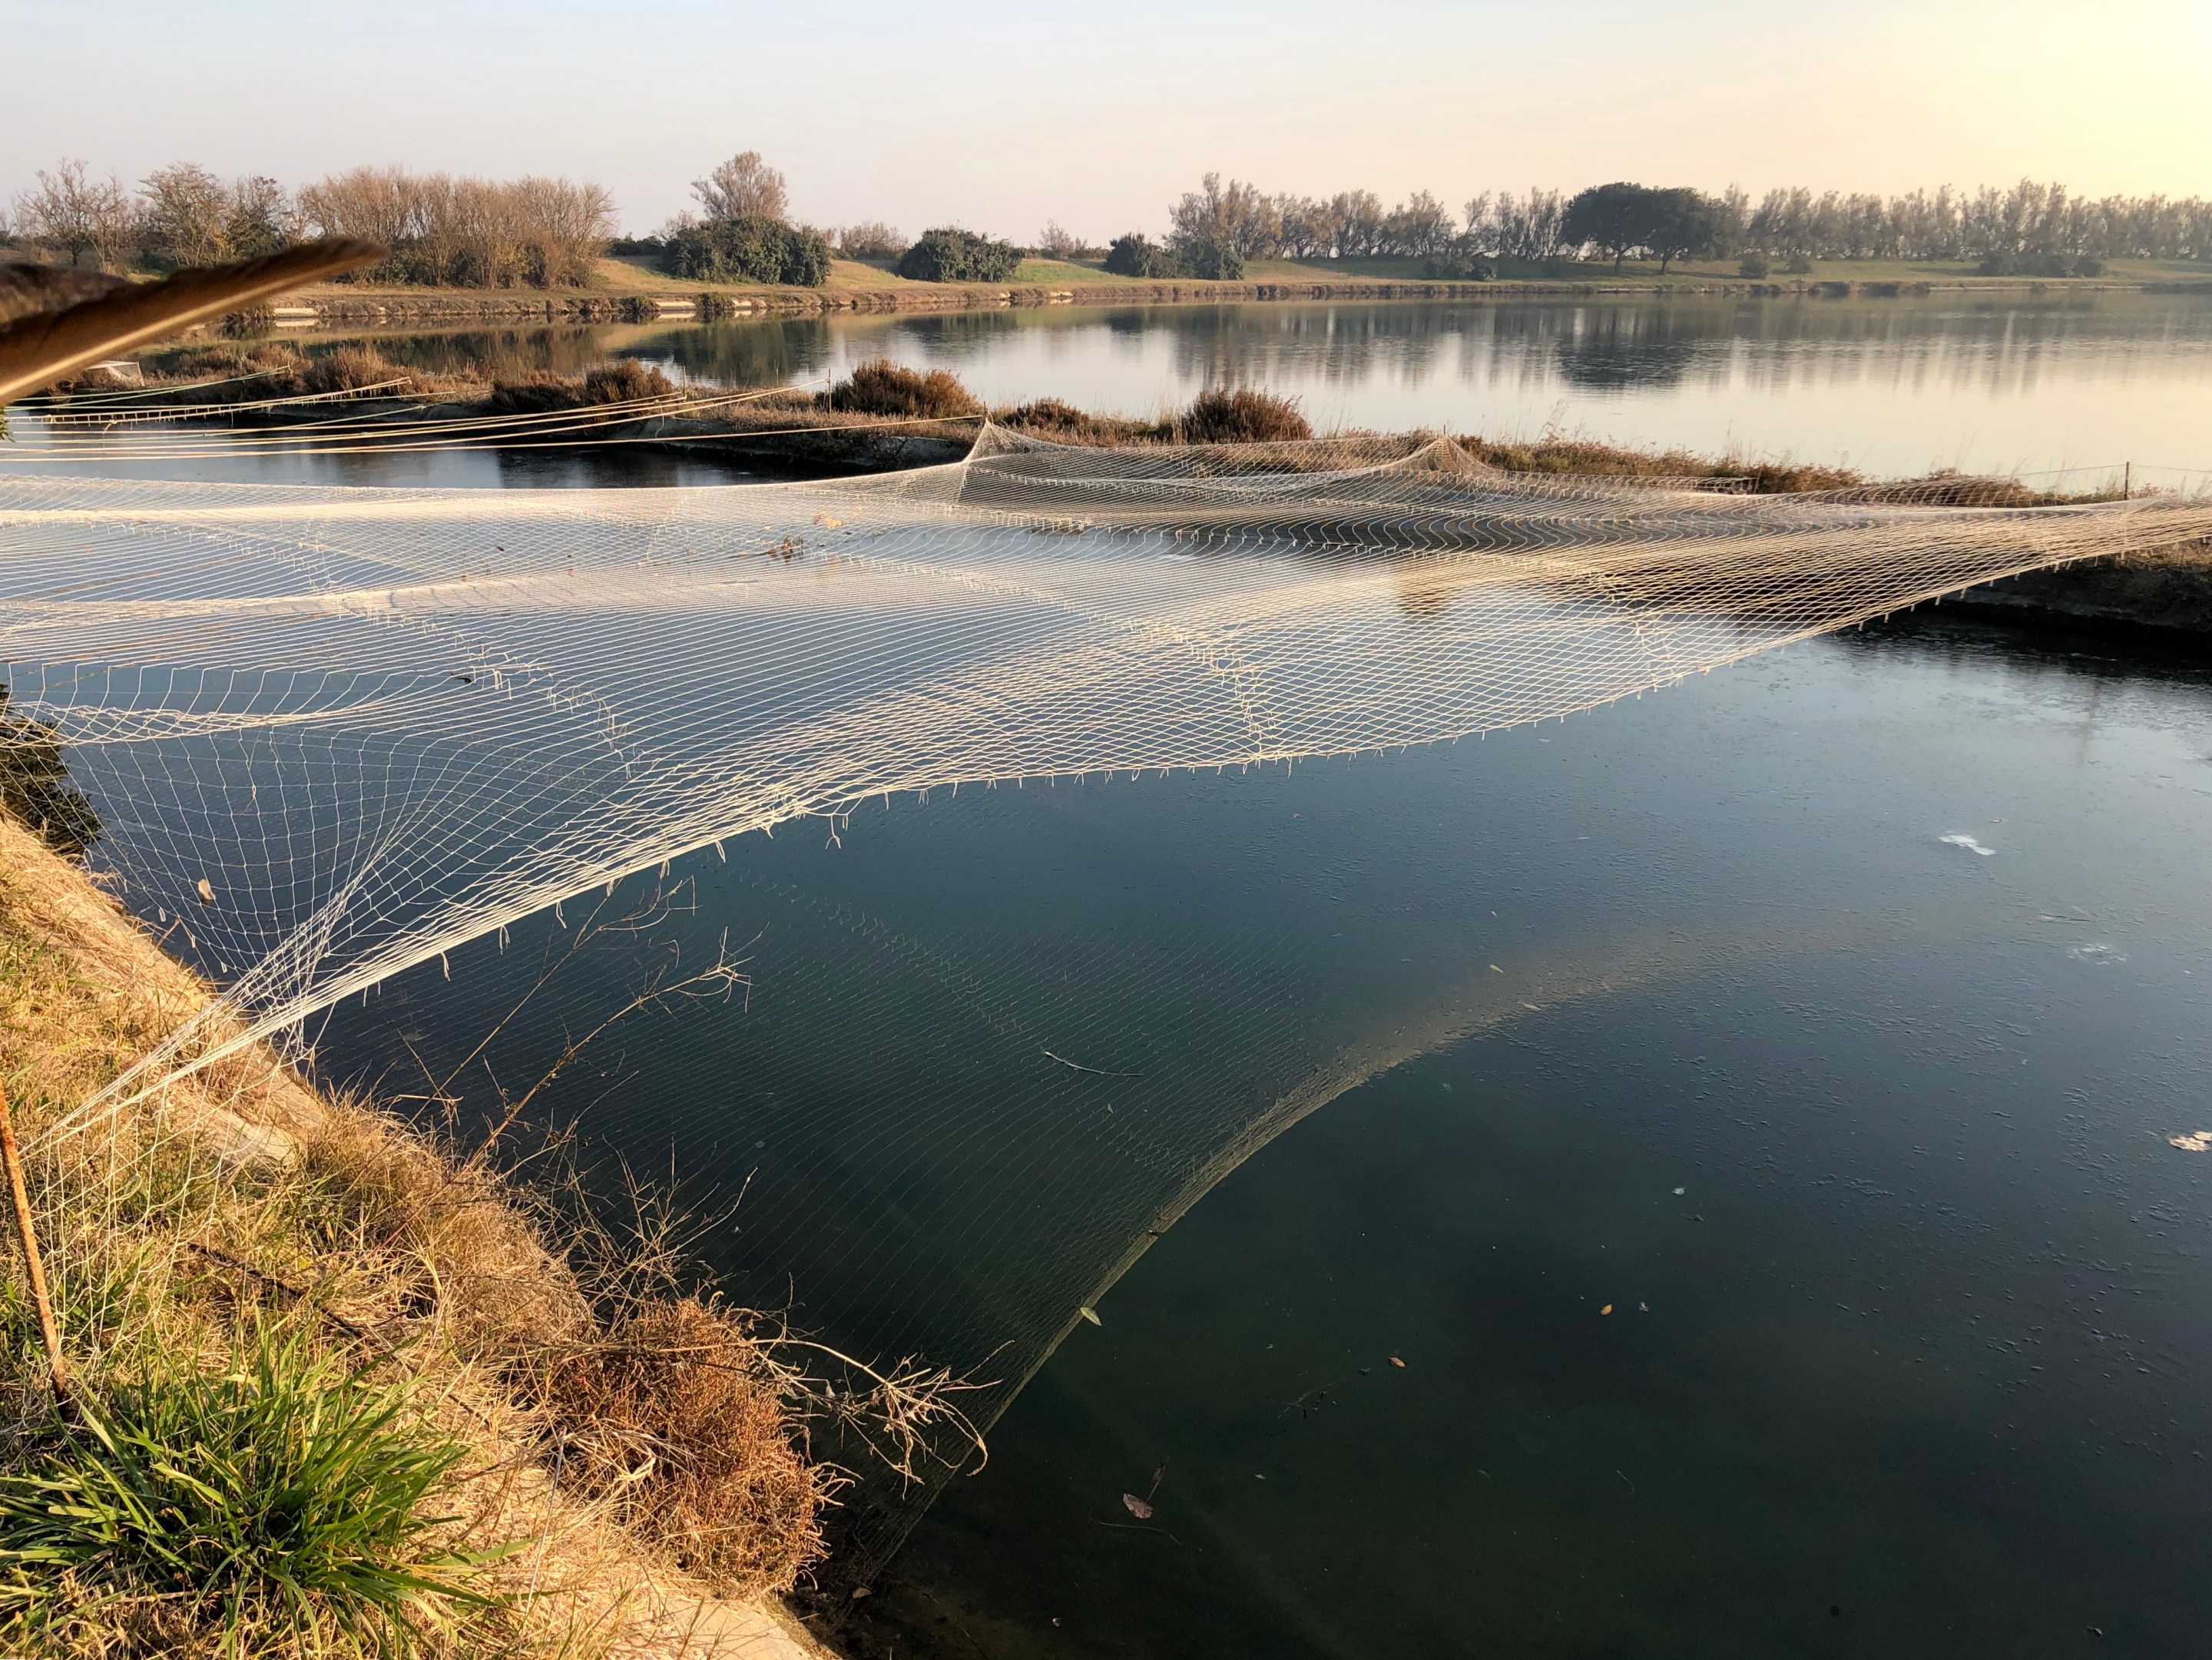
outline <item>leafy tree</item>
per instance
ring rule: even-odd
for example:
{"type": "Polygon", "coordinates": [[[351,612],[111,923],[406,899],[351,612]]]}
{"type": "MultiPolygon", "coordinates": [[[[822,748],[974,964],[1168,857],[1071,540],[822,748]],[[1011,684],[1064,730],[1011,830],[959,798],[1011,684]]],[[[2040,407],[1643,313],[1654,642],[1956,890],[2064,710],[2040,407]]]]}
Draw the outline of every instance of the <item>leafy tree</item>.
{"type": "Polygon", "coordinates": [[[1617,273],[1629,252],[1650,246],[1657,222],[1657,199],[1662,193],[1638,184],[1622,181],[1587,188],[1568,202],[1561,226],[1562,241],[1570,246],[1592,243],[1613,256],[1617,273]]]}
{"type": "Polygon", "coordinates": [[[1690,188],[1672,188],[1650,192],[1650,222],[1644,244],[1662,257],[1661,275],[1664,276],[1673,258],[1704,258],[1717,251],[1724,231],[1723,204],[1690,188]]]}
{"type": "Polygon", "coordinates": [[[902,256],[896,268],[896,275],[912,280],[939,282],[1004,282],[1012,277],[1023,257],[1022,251],[1012,245],[953,227],[940,227],[926,231],[918,241],[902,256]]]}

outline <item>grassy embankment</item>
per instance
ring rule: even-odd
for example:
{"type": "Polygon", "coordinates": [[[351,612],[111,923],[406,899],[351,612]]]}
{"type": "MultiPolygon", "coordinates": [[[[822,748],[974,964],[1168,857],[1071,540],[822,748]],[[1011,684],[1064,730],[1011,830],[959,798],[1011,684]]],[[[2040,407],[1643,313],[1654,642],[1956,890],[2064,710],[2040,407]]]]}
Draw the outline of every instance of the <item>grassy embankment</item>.
{"type": "Polygon", "coordinates": [[[35,1229],[48,1264],[70,1381],[54,1387],[10,1217],[0,1285],[0,1653],[65,1656],[420,1654],[552,1656],[798,1652],[776,1617],[743,1600],[786,1589],[817,1552],[830,1475],[807,1462],[787,1373],[743,1319],[676,1292],[665,1237],[622,1243],[586,1228],[582,1243],[554,1249],[556,1205],[362,1103],[319,1098],[258,1048],[58,1140],[43,1134],[206,1001],[210,994],[65,858],[0,813],[0,1065],[26,1153],[35,1229]]]}

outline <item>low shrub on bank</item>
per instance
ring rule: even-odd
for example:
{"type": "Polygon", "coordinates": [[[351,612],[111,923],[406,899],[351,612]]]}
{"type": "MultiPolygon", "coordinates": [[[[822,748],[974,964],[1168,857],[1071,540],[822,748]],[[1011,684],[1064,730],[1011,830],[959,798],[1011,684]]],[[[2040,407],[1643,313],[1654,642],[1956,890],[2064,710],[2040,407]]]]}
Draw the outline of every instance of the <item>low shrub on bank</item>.
{"type": "Polygon", "coordinates": [[[1977,267],[1977,274],[1984,277],[2022,277],[2039,278],[2095,277],[2103,275],[2103,263],[2089,256],[2075,257],[2056,253],[2023,253],[1994,251],[1983,256],[1977,267]]]}
{"type": "Polygon", "coordinates": [[[1194,398],[1177,423],[1177,437],[1188,443],[1232,444],[1304,441],[1313,437],[1312,429],[1294,400],[1241,386],[1232,391],[1209,388],[1194,398]]]}
{"type": "Polygon", "coordinates": [[[519,381],[498,381],[493,386],[487,402],[493,412],[506,415],[538,414],[672,398],[678,390],[659,368],[626,358],[594,367],[579,379],[540,374],[519,381]]]}
{"type": "Polygon", "coordinates": [[[1024,255],[1016,246],[954,227],[939,227],[928,230],[899,258],[895,272],[904,279],[935,282],[1006,282],[1013,277],[1024,255]]]}
{"type": "Polygon", "coordinates": [[[940,369],[921,373],[879,358],[860,364],[848,379],[834,386],[829,395],[830,406],[836,410],[892,417],[950,418],[981,413],[982,405],[956,376],[940,369]]]}
{"type": "Polygon", "coordinates": [[[1057,398],[1037,399],[997,412],[994,418],[1002,425],[1054,441],[1106,445],[1163,441],[1173,437],[1172,424],[1162,422],[1146,422],[1083,410],[1057,398]]]}
{"type": "Polygon", "coordinates": [[[1182,273],[1197,279],[1213,281],[1241,281],[1244,271],[1244,257],[1234,246],[1218,238],[1205,237],[1179,245],[1175,251],[1176,262],[1182,273]]]}
{"type": "Polygon", "coordinates": [[[1461,237],[1453,239],[1445,247],[1424,261],[1423,275],[1431,280],[1487,282],[1496,275],[1496,264],[1470,237],[1461,237]]]}
{"type": "Polygon", "coordinates": [[[724,283],[754,283],[820,287],[828,281],[831,255],[828,242],[817,233],[760,215],[744,215],[684,228],[671,234],[660,256],[662,268],[670,274],[690,280],[724,283]]]}
{"type": "MultiPolygon", "coordinates": [[[[404,371],[392,364],[372,347],[346,345],[314,356],[292,377],[301,392],[323,394],[356,390],[408,380],[404,371]]],[[[395,392],[405,390],[404,384],[391,388],[395,392]]]]}
{"type": "Polygon", "coordinates": [[[613,1325],[602,1341],[549,1369],[545,1392],[554,1421],[576,1426],[566,1444],[568,1478],[616,1505],[623,1525],[665,1547],[678,1566],[711,1583],[720,1594],[745,1596],[787,1589],[823,1552],[820,1518],[832,1485],[827,1471],[807,1462],[793,1440],[784,1400],[785,1383],[740,1316],[696,1298],[649,1303],[613,1325]]]}
{"type": "Polygon", "coordinates": [[[1139,233],[1131,232],[1116,238],[1107,252],[1103,265],[1109,272],[1127,277],[1155,280],[1170,278],[1181,274],[1174,255],[1166,249],[1152,243],[1139,233]]]}

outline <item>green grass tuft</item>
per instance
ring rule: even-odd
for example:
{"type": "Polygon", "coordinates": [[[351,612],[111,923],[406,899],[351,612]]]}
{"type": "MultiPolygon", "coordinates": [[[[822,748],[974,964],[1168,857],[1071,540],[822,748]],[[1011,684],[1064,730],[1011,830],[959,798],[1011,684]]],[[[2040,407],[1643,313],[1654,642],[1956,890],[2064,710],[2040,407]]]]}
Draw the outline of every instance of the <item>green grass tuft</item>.
{"type": "Polygon", "coordinates": [[[89,1628],[131,1633],[132,1651],[167,1652],[187,1644],[230,1656],[292,1651],[406,1656],[461,1619],[499,1603],[466,1582],[490,1556],[440,1543],[450,1519],[425,1514],[465,1450],[416,1413],[409,1384],[379,1384],[313,1347],[300,1331],[258,1326],[219,1372],[172,1359],[79,1402],[74,1425],[51,1426],[0,1481],[0,1639],[68,1649],[89,1628]]]}

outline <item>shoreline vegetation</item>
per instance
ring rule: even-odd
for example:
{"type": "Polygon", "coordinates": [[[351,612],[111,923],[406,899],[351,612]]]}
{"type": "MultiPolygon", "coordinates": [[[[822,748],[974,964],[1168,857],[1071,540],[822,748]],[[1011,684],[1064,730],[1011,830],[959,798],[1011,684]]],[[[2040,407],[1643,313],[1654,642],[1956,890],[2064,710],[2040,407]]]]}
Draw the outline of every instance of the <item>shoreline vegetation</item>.
{"type": "Polygon", "coordinates": [[[0,813],[0,1051],[69,1376],[51,1369],[11,1225],[0,1289],[0,1651],[61,1657],[409,1655],[795,1657],[823,1653],[778,1600],[823,1556],[823,1523],[844,1477],[807,1450],[824,1394],[787,1333],[686,1290],[681,1229],[641,1199],[635,1226],[616,1233],[594,1225],[571,1182],[524,1181],[369,1101],[317,1093],[259,1047],[58,1136],[64,1114],[131,1066],[212,995],[76,860],[24,826],[19,791],[0,813]]]}
{"type": "Polygon", "coordinates": [[[1161,240],[1133,229],[1096,243],[1049,222],[1026,245],[947,224],[909,238],[880,221],[823,228],[794,220],[785,175],[748,150],[692,182],[696,205],[648,235],[619,235],[614,198],[596,184],[538,176],[495,180],[362,166],[292,189],[265,175],[226,180],[188,161],[156,168],[133,187],[72,159],[41,171],[0,217],[0,245],[9,255],[145,276],[257,255],[312,237],[360,237],[389,250],[371,271],[300,295],[280,311],[286,323],[411,318],[718,316],[751,311],[930,310],[1000,305],[1216,303],[1269,300],[1464,298],[1483,294],[1644,291],[1896,295],[1965,288],[2212,287],[2212,200],[2159,197],[2083,198],[2053,183],[1881,197],[1779,188],[1763,197],[1615,181],[1578,191],[1480,192],[1455,209],[1424,190],[1390,207],[1371,190],[1308,198],[1210,173],[1170,206],[1161,240]]]}

